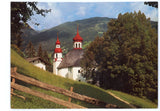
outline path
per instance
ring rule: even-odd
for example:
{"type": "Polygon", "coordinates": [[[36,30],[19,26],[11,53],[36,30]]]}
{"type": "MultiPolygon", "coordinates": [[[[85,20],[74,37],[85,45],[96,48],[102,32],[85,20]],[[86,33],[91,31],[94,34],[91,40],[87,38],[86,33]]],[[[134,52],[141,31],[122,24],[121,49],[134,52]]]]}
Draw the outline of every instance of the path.
{"type": "Polygon", "coordinates": [[[128,102],[120,98],[114,94],[109,91],[106,92],[108,93],[112,96],[121,101],[129,105],[130,107],[135,108],[137,108],[133,105],[132,105],[128,102]]]}

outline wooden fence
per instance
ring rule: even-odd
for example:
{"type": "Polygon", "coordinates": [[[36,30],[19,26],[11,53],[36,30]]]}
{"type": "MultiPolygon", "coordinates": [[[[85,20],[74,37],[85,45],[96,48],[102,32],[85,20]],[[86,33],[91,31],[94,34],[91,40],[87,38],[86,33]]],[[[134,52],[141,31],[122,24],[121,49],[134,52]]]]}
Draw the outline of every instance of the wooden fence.
{"type": "Polygon", "coordinates": [[[71,98],[73,98],[93,104],[99,106],[103,108],[118,108],[118,106],[117,105],[109,104],[100,100],[83,95],[81,95],[77,93],[73,92],[73,88],[71,88],[71,91],[67,90],[44,83],[34,79],[20,74],[16,72],[17,68],[15,67],[16,68],[11,68],[11,76],[12,80],[11,85],[11,94],[15,94],[13,92],[13,88],[21,91],[35,96],[40,97],[46,100],[48,100],[55,103],[65,106],[69,108],[86,108],[84,107],[70,102],[71,100],[71,98]],[[17,84],[15,83],[15,79],[21,80],[22,81],[33,85],[44,89],[48,90],[65,95],[69,97],[69,101],[65,101],[45,94],[31,89],[17,84]]]}

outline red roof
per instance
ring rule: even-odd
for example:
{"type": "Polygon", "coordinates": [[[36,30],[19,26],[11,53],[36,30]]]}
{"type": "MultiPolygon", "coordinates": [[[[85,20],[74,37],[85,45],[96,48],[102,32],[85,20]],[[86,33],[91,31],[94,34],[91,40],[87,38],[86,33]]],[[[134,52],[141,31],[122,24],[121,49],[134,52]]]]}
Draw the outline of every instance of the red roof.
{"type": "Polygon", "coordinates": [[[62,53],[62,49],[60,48],[55,48],[54,51],[54,53],[62,53]]]}
{"type": "Polygon", "coordinates": [[[60,42],[57,34],[57,39],[56,44],[60,44],[60,42]]]}
{"type": "MultiPolygon", "coordinates": [[[[60,48],[55,48],[54,51],[54,53],[62,53],[62,49],[60,48]]],[[[57,38],[56,45],[60,45],[60,42],[58,36],[58,32],[57,34],[57,38]]]]}
{"type": "Polygon", "coordinates": [[[73,41],[78,41],[82,42],[83,40],[83,39],[79,34],[78,29],[78,25],[77,27],[77,33],[75,37],[74,36],[73,41]]]}

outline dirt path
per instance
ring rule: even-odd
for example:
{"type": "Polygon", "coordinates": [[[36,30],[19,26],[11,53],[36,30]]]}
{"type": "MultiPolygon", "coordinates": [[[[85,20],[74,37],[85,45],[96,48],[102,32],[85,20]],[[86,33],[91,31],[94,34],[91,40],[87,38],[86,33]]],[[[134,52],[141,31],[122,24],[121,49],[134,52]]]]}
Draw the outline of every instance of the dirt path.
{"type": "Polygon", "coordinates": [[[135,106],[124,100],[120,98],[114,94],[109,91],[106,92],[108,93],[112,96],[121,101],[129,105],[130,107],[135,108],[137,108],[135,106]]]}

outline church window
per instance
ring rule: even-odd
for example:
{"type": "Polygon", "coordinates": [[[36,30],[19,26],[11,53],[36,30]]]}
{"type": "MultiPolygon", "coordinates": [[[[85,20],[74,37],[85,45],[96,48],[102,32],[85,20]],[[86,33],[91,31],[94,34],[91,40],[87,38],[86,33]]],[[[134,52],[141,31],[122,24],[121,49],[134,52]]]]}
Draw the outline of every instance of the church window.
{"type": "Polygon", "coordinates": [[[79,49],[80,47],[80,42],[79,44],[79,49]]]}
{"type": "Polygon", "coordinates": [[[56,58],[58,58],[58,54],[56,54],[56,58]]]}
{"type": "Polygon", "coordinates": [[[80,70],[78,70],[78,73],[80,73],[80,70]]]}
{"type": "Polygon", "coordinates": [[[76,44],[76,49],[77,47],[77,42],[76,44]]]}

